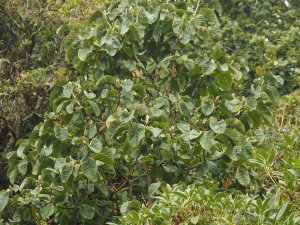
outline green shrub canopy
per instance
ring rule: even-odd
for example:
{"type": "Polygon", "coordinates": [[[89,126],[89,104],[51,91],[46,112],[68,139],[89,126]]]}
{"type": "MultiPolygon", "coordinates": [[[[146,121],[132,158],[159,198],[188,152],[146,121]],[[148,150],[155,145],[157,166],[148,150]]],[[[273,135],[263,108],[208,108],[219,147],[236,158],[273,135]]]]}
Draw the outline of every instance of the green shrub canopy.
{"type": "Polygon", "coordinates": [[[50,96],[51,111],[45,114],[44,122],[34,128],[28,139],[19,141],[17,150],[8,154],[9,163],[8,174],[11,185],[9,190],[0,192],[0,211],[9,208],[13,221],[51,221],[58,224],[102,224],[112,220],[112,216],[125,214],[130,210],[152,202],[151,197],[161,185],[183,182],[190,184],[196,181],[205,181],[209,175],[220,181],[225,177],[232,180],[237,179],[236,186],[243,190],[249,187],[253,176],[249,174],[248,161],[252,159],[255,131],[261,124],[271,124],[274,105],[278,97],[277,87],[280,83],[280,77],[269,73],[256,73],[250,89],[245,89],[244,82],[249,70],[235,57],[231,57],[223,46],[220,24],[217,16],[222,14],[220,4],[216,1],[181,1],[183,2],[129,0],[106,3],[83,24],[73,29],[65,39],[63,44],[66,50],[66,59],[73,64],[77,71],[69,80],[58,80],[50,96]]]}

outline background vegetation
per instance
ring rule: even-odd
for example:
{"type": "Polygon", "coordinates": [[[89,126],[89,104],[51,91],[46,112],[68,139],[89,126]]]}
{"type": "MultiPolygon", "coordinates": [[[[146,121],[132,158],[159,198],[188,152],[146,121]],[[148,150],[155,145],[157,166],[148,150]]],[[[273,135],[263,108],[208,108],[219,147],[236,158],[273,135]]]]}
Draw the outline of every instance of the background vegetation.
{"type": "Polygon", "coordinates": [[[300,112],[300,61],[300,5],[298,0],[243,0],[160,1],[156,0],[98,1],[94,0],[0,1],[0,224],[245,224],[300,224],[300,145],[299,134],[300,112]]]}

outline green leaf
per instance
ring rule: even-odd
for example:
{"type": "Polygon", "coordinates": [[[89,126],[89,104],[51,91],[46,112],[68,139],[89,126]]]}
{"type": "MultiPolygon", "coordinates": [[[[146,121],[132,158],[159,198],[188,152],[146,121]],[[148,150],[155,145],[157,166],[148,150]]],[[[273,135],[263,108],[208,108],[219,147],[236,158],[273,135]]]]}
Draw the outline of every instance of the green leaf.
{"type": "Polygon", "coordinates": [[[173,32],[176,34],[180,33],[182,30],[183,24],[183,20],[180,18],[176,18],[178,17],[174,18],[172,26],[173,32]]]}
{"type": "Polygon", "coordinates": [[[101,152],[102,148],[102,144],[97,138],[93,138],[90,143],[89,146],[89,148],[93,151],[97,153],[101,152]]]}
{"type": "Polygon", "coordinates": [[[73,87],[72,83],[69,83],[65,85],[63,89],[63,93],[66,98],[70,98],[73,92],[73,87]]]}
{"type": "Polygon", "coordinates": [[[236,76],[236,77],[238,81],[241,80],[243,76],[242,72],[235,68],[234,66],[230,66],[232,70],[236,76]]]}
{"type": "Polygon", "coordinates": [[[161,134],[162,130],[162,129],[156,127],[152,127],[154,128],[151,128],[151,130],[153,134],[153,135],[155,138],[159,136],[161,134]]]}
{"type": "Polygon", "coordinates": [[[140,208],[141,204],[138,200],[135,200],[131,201],[127,201],[122,204],[120,208],[120,211],[122,215],[126,215],[130,210],[138,210],[140,208]]]}
{"type": "Polygon", "coordinates": [[[135,111],[129,112],[126,111],[122,112],[120,119],[120,122],[123,123],[127,123],[131,121],[134,115],[135,111]]]}
{"type": "Polygon", "coordinates": [[[166,57],[160,61],[159,66],[165,69],[166,70],[167,70],[170,64],[171,60],[173,57],[174,56],[168,56],[166,57]]]}
{"type": "Polygon", "coordinates": [[[128,140],[131,145],[134,146],[138,145],[144,136],[145,134],[145,128],[143,124],[137,123],[130,128],[130,129],[128,133],[128,140]]]}
{"type": "Polygon", "coordinates": [[[81,216],[86,219],[90,220],[94,218],[95,212],[95,208],[91,206],[86,204],[82,204],[79,209],[79,212],[80,216],[81,216]]]}
{"type": "Polygon", "coordinates": [[[26,174],[27,170],[28,161],[25,159],[23,160],[22,160],[18,166],[18,169],[21,174],[24,175],[26,174]]]}
{"type": "Polygon", "coordinates": [[[89,157],[85,157],[81,159],[81,166],[83,174],[89,179],[92,180],[97,180],[97,167],[96,163],[94,159],[89,157]]]}
{"type": "Polygon", "coordinates": [[[276,221],[278,221],[282,219],[282,217],[288,213],[288,207],[289,209],[288,205],[289,207],[289,202],[285,202],[287,203],[284,203],[278,212],[276,216],[276,221]]]}
{"type": "Polygon", "coordinates": [[[148,195],[150,196],[154,195],[157,190],[158,190],[161,185],[161,182],[158,182],[150,184],[150,186],[148,188],[148,195]]]}
{"type": "Polygon", "coordinates": [[[231,90],[232,84],[231,74],[228,72],[221,72],[217,75],[216,79],[219,86],[223,91],[227,91],[231,90]]]}
{"type": "Polygon", "coordinates": [[[101,98],[105,99],[106,98],[108,97],[108,92],[109,94],[108,88],[107,90],[106,88],[102,90],[101,93],[101,98]]]}
{"type": "Polygon", "coordinates": [[[216,70],[217,67],[214,61],[212,59],[207,65],[206,63],[204,67],[204,71],[203,75],[208,75],[212,73],[212,72],[216,70]]]}
{"type": "Polygon", "coordinates": [[[189,118],[190,116],[190,112],[188,108],[186,103],[185,102],[181,102],[179,105],[179,112],[185,117],[189,118]]]}
{"type": "Polygon", "coordinates": [[[159,7],[157,7],[157,9],[156,7],[154,11],[153,9],[153,13],[151,13],[145,10],[145,12],[144,10],[146,16],[148,20],[148,24],[150,24],[150,25],[154,23],[158,18],[159,11],[159,7]]]}
{"type": "Polygon", "coordinates": [[[168,173],[172,173],[176,172],[178,168],[174,165],[166,164],[168,165],[163,165],[163,169],[168,173]]]}
{"type": "Polygon", "coordinates": [[[88,56],[93,50],[93,46],[81,46],[83,47],[79,48],[78,53],[78,57],[81,61],[85,61],[88,56]]]}
{"type": "Polygon", "coordinates": [[[212,147],[214,143],[214,136],[212,132],[210,131],[205,131],[203,135],[201,136],[200,140],[200,144],[203,149],[207,151],[211,151],[210,150],[212,147]]]}
{"type": "Polygon", "coordinates": [[[25,155],[24,152],[25,151],[29,148],[29,142],[30,141],[26,140],[20,144],[17,150],[17,156],[21,158],[25,155]]]}
{"type": "Polygon", "coordinates": [[[188,140],[192,140],[198,138],[201,134],[201,133],[193,129],[193,130],[190,131],[187,136],[188,136],[188,140]]]}
{"type": "Polygon", "coordinates": [[[122,87],[125,92],[127,92],[131,91],[131,90],[133,86],[133,82],[130,80],[124,80],[122,83],[122,87]]]}
{"type": "Polygon", "coordinates": [[[40,214],[42,218],[42,219],[46,220],[47,219],[54,214],[54,207],[53,203],[50,203],[40,209],[40,214]]]}
{"type": "Polygon", "coordinates": [[[215,106],[214,103],[212,99],[204,99],[203,101],[202,99],[201,105],[201,109],[204,115],[207,116],[211,114],[214,110],[215,106]]]}
{"type": "Polygon", "coordinates": [[[74,107],[75,103],[73,102],[71,102],[71,103],[67,105],[66,109],[67,113],[72,114],[73,112],[74,107]]]}
{"type": "Polygon", "coordinates": [[[164,97],[159,97],[155,99],[154,99],[153,103],[153,107],[157,109],[161,108],[162,107],[167,103],[167,99],[164,97]]]}
{"type": "Polygon", "coordinates": [[[61,127],[55,126],[54,129],[55,136],[58,140],[63,141],[64,141],[68,139],[68,133],[67,129],[61,127]]]}
{"type": "Polygon", "coordinates": [[[71,175],[73,171],[73,167],[72,167],[67,164],[66,164],[62,166],[61,171],[61,179],[62,183],[66,183],[71,175]]]}
{"type": "Polygon", "coordinates": [[[193,218],[192,216],[190,220],[192,224],[198,224],[199,218],[198,216],[193,216],[193,218]]]}
{"type": "Polygon", "coordinates": [[[229,155],[230,157],[233,161],[237,161],[240,160],[242,153],[242,147],[238,145],[237,145],[235,146],[234,146],[232,154],[229,155]]]}
{"type": "Polygon", "coordinates": [[[101,152],[93,155],[93,159],[101,161],[103,163],[108,166],[113,166],[114,164],[114,157],[115,151],[114,151],[110,148],[104,148],[101,152]]]}
{"type": "Polygon", "coordinates": [[[47,146],[45,144],[41,150],[41,155],[42,155],[47,157],[51,155],[53,151],[53,145],[47,146]]]}
{"type": "Polygon", "coordinates": [[[120,34],[123,35],[127,33],[131,24],[130,24],[128,20],[127,21],[126,19],[122,21],[121,29],[120,34]]]}
{"type": "Polygon", "coordinates": [[[90,122],[86,124],[85,129],[85,135],[87,135],[89,139],[93,138],[96,134],[97,132],[97,128],[95,124],[91,121],[90,122]]]}
{"type": "Polygon", "coordinates": [[[91,106],[93,110],[95,115],[98,116],[100,115],[100,109],[97,103],[93,101],[89,100],[87,101],[90,106],[91,106]]]}
{"type": "Polygon", "coordinates": [[[214,117],[210,117],[209,124],[210,128],[212,129],[214,133],[221,134],[223,134],[225,132],[226,126],[226,122],[224,120],[216,121],[218,120],[214,117]]]}
{"type": "Polygon", "coordinates": [[[89,99],[92,99],[96,98],[96,97],[95,93],[91,92],[90,93],[85,90],[84,91],[85,96],[89,99]]]}
{"type": "Polygon", "coordinates": [[[249,185],[251,180],[250,181],[250,177],[248,171],[246,171],[238,169],[236,172],[236,178],[240,184],[244,186],[248,186],[249,185]]]}
{"type": "Polygon", "coordinates": [[[5,190],[2,190],[0,193],[0,213],[2,212],[8,203],[9,199],[9,192],[5,190]]]}
{"type": "Polygon", "coordinates": [[[219,21],[215,13],[212,9],[208,8],[201,8],[200,12],[204,15],[205,19],[211,24],[218,26],[219,25],[219,21]]]}
{"type": "Polygon", "coordinates": [[[190,132],[190,124],[186,123],[179,123],[178,122],[177,127],[182,133],[186,133],[190,132]]]}

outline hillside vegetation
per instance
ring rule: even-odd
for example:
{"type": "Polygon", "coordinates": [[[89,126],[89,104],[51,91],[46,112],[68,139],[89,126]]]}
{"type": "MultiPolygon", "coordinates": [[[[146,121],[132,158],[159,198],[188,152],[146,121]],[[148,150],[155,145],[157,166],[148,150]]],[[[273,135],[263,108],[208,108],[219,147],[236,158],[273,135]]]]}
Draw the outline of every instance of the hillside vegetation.
{"type": "Polygon", "coordinates": [[[298,0],[190,0],[186,1],[132,0],[121,1],[73,0],[28,1],[0,0],[0,224],[63,224],[179,225],[190,224],[300,224],[300,90],[300,5],[298,0]]]}

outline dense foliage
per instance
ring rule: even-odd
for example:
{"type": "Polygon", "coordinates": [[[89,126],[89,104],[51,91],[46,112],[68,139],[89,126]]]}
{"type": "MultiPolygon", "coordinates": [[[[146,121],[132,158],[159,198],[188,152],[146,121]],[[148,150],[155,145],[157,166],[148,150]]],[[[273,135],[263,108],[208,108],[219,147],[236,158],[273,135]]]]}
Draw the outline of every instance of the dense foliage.
{"type": "Polygon", "coordinates": [[[40,13],[14,15],[9,9],[15,0],[3,6],[2,28],[9,31],[0,37],[4,42],[2,73],[0,103],[5,114],[1,117],[0,132],[9,134],[13,140],[1,140],[8,165],[4,167],[9,182],[0,193],[1,224],[287,224],[300,224],[299,184],[300,174],[299,138],[300,94],[296,92],[280,100],[282,94],[290,92],[298,87],[299,71],[299,13],[296,2],[248,1],[243,4],[238,1],[193,1],[128,0],[124,1],[77,1],[34,3],[27,10],[40,13]],[[25,30],[11,26],[7,15],[25,24],[25,30]],[[32,26],[19,16],[35,17],[32,26]],[[58,47],[60,43],[65,53],[65,63],[58,47]],[[17,30],[19,39],[12,39],[17,30]],[[27,122],[34,115],[39,118],[27,122]],[[33,39],[28,41],[28,31],[33,39]]]}

